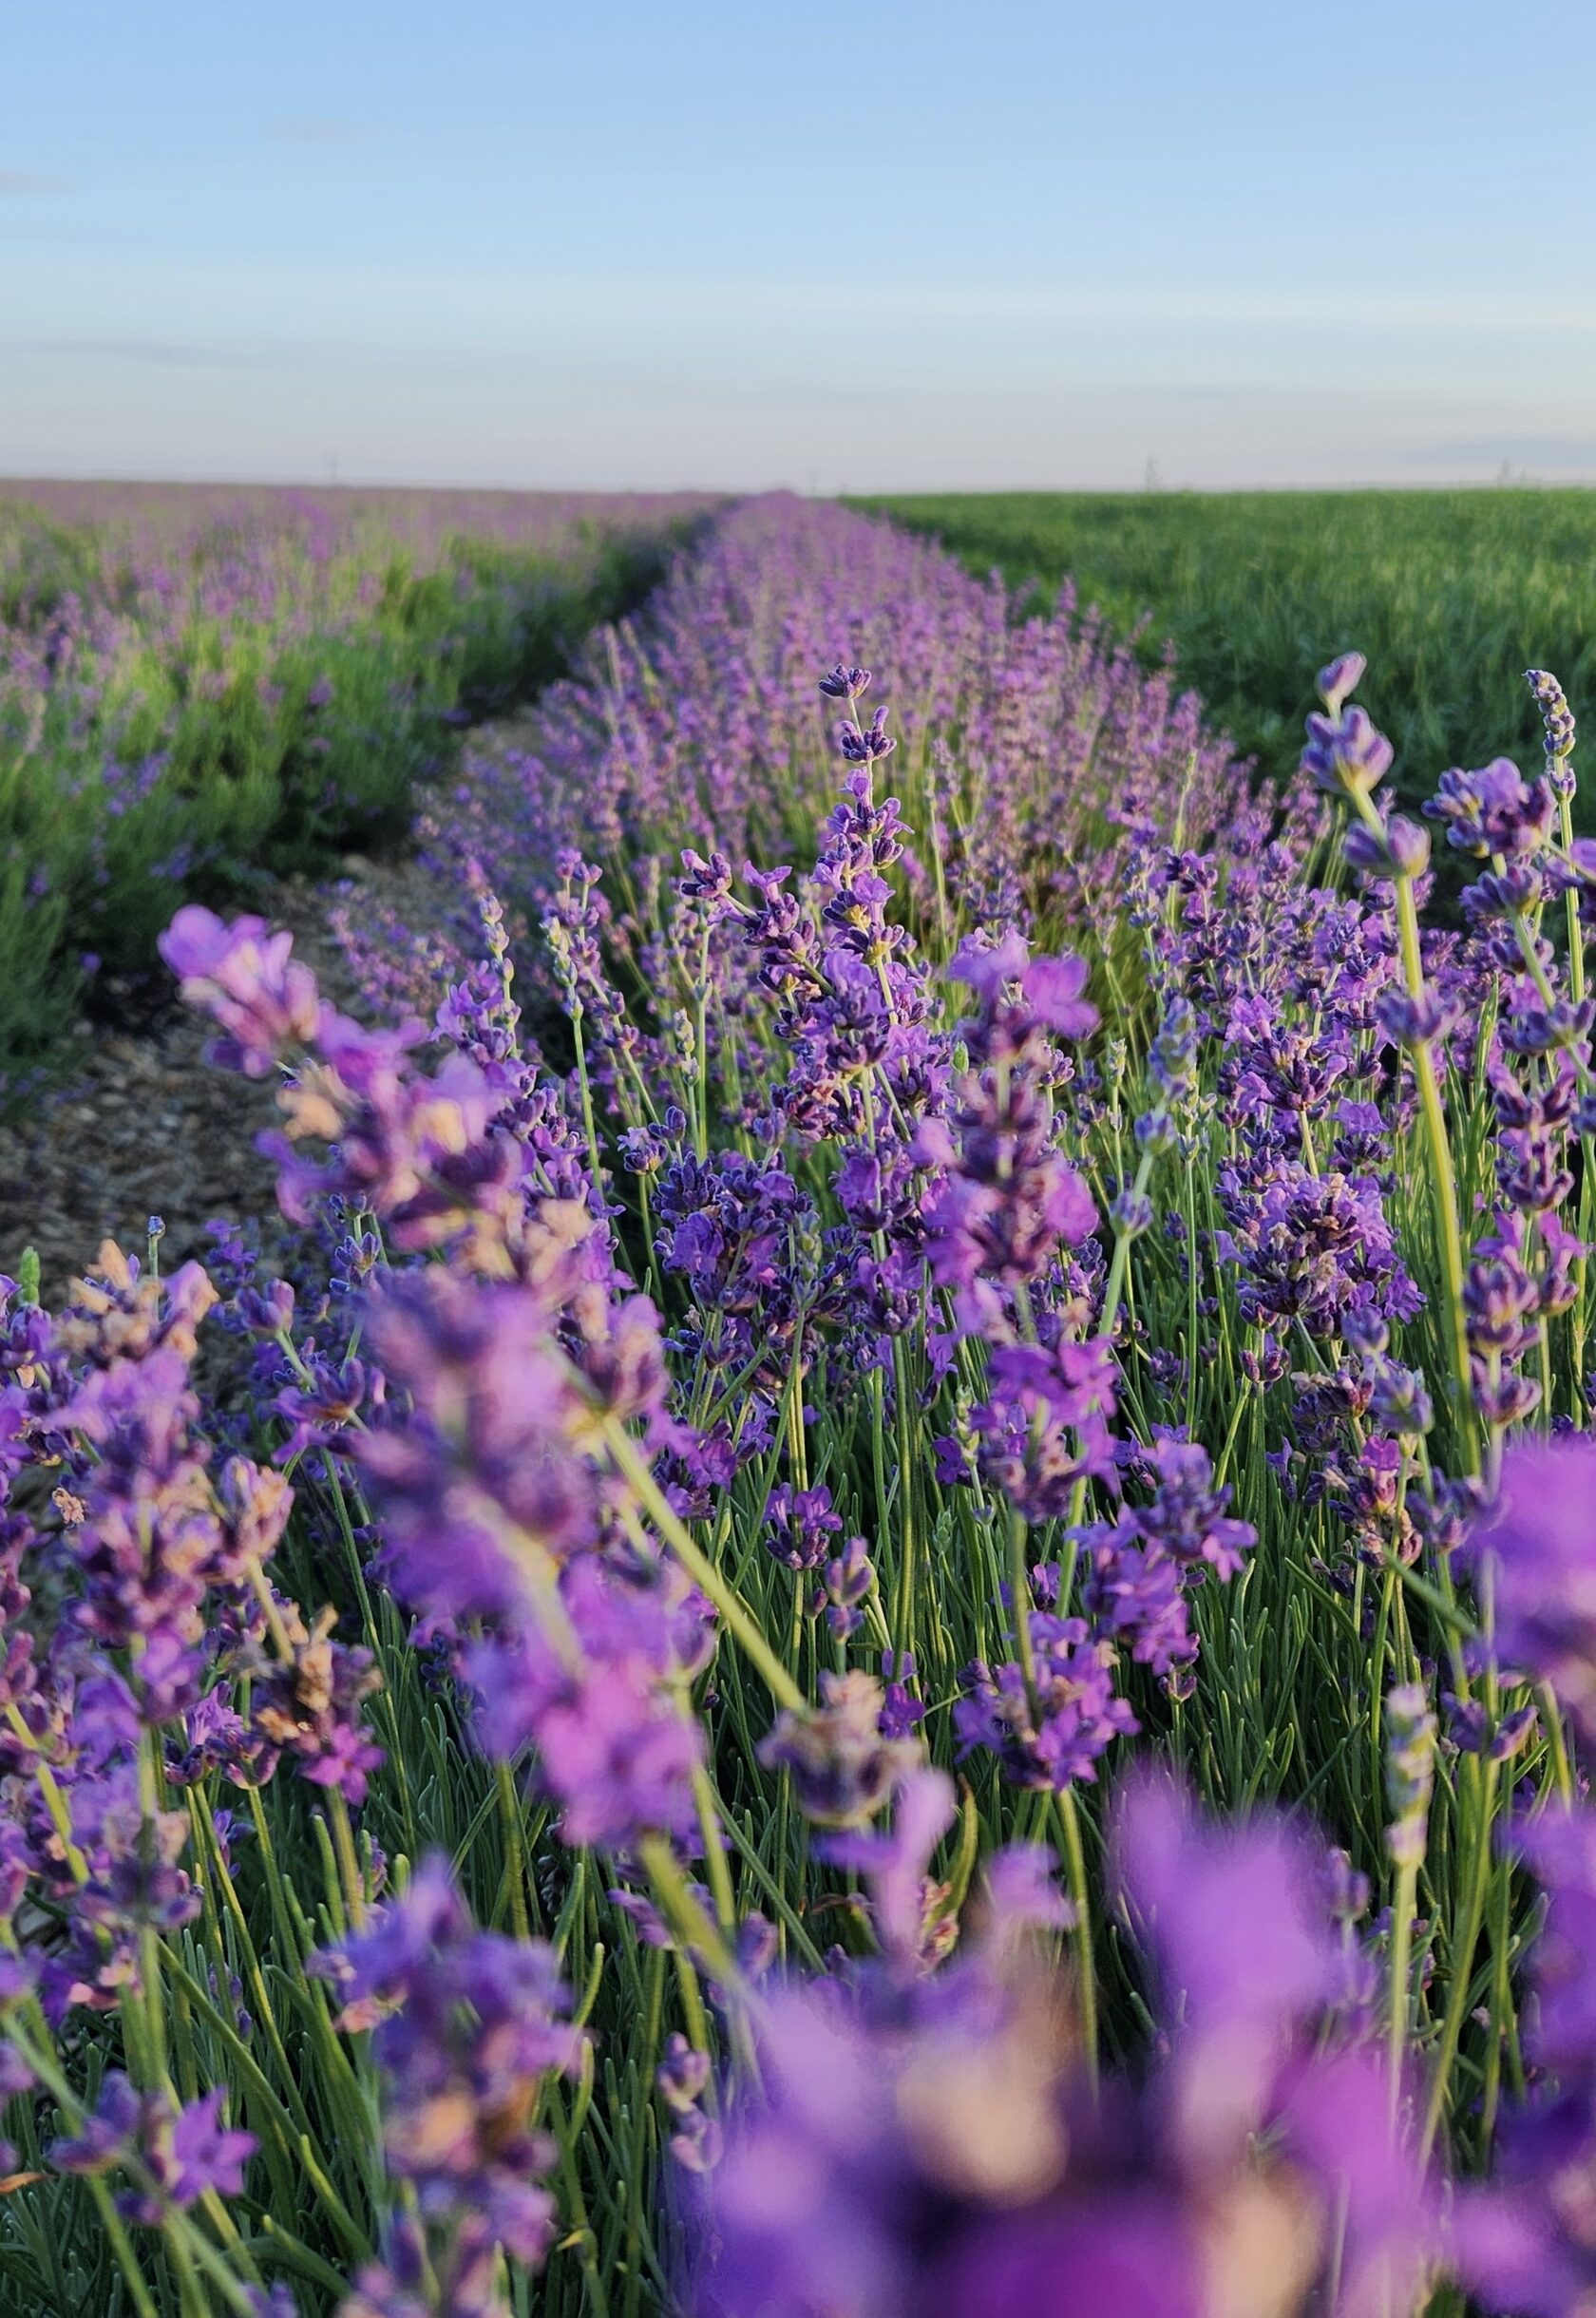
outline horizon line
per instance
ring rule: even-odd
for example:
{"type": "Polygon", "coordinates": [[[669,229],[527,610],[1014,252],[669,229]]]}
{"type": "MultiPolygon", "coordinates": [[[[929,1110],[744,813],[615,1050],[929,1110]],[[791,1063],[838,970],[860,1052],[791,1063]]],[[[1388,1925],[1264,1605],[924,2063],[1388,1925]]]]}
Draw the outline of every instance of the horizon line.
{"type": "Polygon", "coordinates": [[[1375,476],[1332,482],[1010,484],[927,484],[861,486],[843,484],[824,490],[781,480],[755,484],[531,483],[401,480],[378,475],[346,476],[56,472],[0,473],[0,494],[35,486],[163,490],[296,491],[327,495],[379,491],[430,495],[533,497],[745,499],[784,493],[819,501],[859,501],[922,498],[1085,497],[1168,498],[1377,492],[1421,496],[1456,491],[1596,490],[1596,473],[1549,477],[1526,470],[1420,480],[1375,476]]]}

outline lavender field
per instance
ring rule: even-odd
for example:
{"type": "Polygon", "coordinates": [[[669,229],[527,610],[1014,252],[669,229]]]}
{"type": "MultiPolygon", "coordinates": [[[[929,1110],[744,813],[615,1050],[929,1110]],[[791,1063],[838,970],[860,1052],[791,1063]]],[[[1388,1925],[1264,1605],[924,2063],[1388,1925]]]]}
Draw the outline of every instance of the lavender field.
{"type": "MultiPolygon", "coordinates": [[[[1577,835],[1575,720],[1555,671],[1529,671],[1535,750],[1472,769],[1402,761],[1361,706],[1358,636],[1326,635],[1299,766],[1265,779],[1163,663],[1076,601],[1016,598],[880,518],[784,496],[644,511],[659,584],[619,618],[601,590],[517,748],[464,742],[430,778],[413,718],[476,713],[553,673],[518,653],[522,540],[412,538],[413,651],[355,522],[322,552],[314,513],[256,524],[242,565],[191,550],[167,598],[143,515],[74,582],[75,529],[8,531],[0,701],[18,798],[82,767],[113,888],[159,922],[163,970],[244,1096],[272,1089],[281,1223],[215,1226],[204,1259],[162,1264],[171,1217],[137,1247],[102,1246],[53,1313],[23,1256],[0,1332],[2,2310],[238,2318],[1416,2318],[1420,2311],[1585,2318],[1596,2305],[1596,1449],[1591,1442],[1596,845],[1577,835]],[[275,802],[195,846],[259,852],[319,716],[354,694],[294,828],[413,807],[434,930],[345,902],[335,923],[359,1005],[333,1005],[286,935],[172,862],[200,672],[212,665],[238,720],[265,683],[275,802]]],[[[12,826],[18,954],[86,940],[27,848],[50,819],[12,826]]],[[[620,590],[613,530],[541,535],[538,569],[620,590]]]]}
{"type": "Polygon", "coordinates": [[[406,826],[411,784],[446,759],[450,731],[560,674],[581,633],[636,598],[658,569],[660,548],[705,505],[692,497],[308,491],[44,483],[0,484],[0,1068],[8,1089],[48,1062],[72,1008],[152,969],[157,933],[184,897],[246,894],[267,870],[325,868],[344,846],[379,843],[406,826]]]}

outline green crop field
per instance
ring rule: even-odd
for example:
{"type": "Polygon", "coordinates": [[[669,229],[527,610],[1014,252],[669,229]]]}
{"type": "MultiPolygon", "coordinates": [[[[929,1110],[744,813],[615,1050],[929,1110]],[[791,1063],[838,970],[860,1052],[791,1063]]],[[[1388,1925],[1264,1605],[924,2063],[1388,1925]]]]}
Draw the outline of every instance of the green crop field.
{"type": "Polygon", "coordinates": [[[1539,757],[1538,723],[1521,678],[1529,665],[1550,667],[1562,679],[1577,714],[1596,684],[1596,491],[1508,487],[1436,491],[928,495],[872,502],[910,526],[932,533],[978,573],[997,567],[1013,585],[1034,578],[1050,590],[1068,576],[1120,631],[1148,615],[1147,653],[1173,639],[1182,675],[1266,770],[1282,771],[1294,761],[1319,665],[1350,646],[1366,653],[1370,669],[1359,696],[1396,747],[1403,792],[1427,795],[1440,770],[1517,752],[1528,764],[1539,757]]]}

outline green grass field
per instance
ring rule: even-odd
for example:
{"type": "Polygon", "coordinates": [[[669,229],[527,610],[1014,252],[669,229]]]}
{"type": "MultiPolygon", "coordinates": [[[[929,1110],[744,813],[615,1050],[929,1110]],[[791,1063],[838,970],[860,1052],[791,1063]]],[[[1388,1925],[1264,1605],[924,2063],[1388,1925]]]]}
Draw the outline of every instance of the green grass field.
{"type": "MultiPolygon", "coordinates": [[[[1509,752],[1530,767],[1538,757],[1538,725],[1521,678],[1529,665],[1549,666],[1563,679],[1577,715],[1596,692],[1596,491],[1511,487],[1487,490],[1191,494],[1023,494],[905,496],[873,503],[913,527],[933,533],[978,572],[998,568],[1013,585],[1035,580],[1051,589],[1069,575],[1121,632],[1150,614],[1145,649],[1154,656],[1166,636],[1175,640],[1181,673],[1264,769],[1279,773],[1294,761],[1317,668],[1341,648],[1361,648],[1371,666],[1358,695],[1396,744],[1403,793],[1428,795],[1439,771],[1509,752]]],[[[1596,826],[1596,804],[1586,805],[1585,826],[1596,826]]]]}

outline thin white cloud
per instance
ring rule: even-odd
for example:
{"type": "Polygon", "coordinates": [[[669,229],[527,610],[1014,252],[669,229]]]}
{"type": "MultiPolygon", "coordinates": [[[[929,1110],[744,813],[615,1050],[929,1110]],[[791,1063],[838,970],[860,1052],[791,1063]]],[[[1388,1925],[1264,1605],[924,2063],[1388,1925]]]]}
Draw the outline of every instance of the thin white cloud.
{"type": "Polygon", "coordinates": [[[74,189],[76,180],[69,177],[11,167],[0,167],[0,198],[31,196],[68,192],[74,189]]]}
{"type": "Polygon", "coordinates": [[[366,126],[356,122],[333,118],[296,117],[278,119],[267,124],[265,134],[274,142],[300,146],[337,146],[363,142],[370,133],[366,126]]]}
{"type": "MultiPolygon", "coordinates": [[[[1348,328],[1431,333],[1596,333],[1596,298],[1527,294],[1338,295],[1323,299],[1299,292],[872,283],[866,306],[869,321],[1029,325],[1112,323],[1269,328],[1314,331],[1348,328]]],[[[712,280],[702,277],[559,276],[531,273],[522,287],[549,299],[594,302],[630,313],[639,307],[707,308],[716,311],[838,314],[835,286],[817,281],[712,280]]]]}
{"type": "Polygon", "coordinates": [[[70,360],[85,359],[95,364],[120,362],[176,369],[253,370],[294,358],[305,350],[287,346],[267,350],[232,349],[150,336],[130,335],[96,337],[63,336],[0,339],[0,352],[21,356],[65,357],[70,360]]]}

